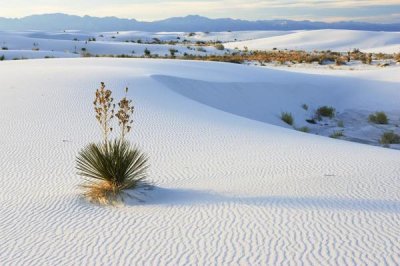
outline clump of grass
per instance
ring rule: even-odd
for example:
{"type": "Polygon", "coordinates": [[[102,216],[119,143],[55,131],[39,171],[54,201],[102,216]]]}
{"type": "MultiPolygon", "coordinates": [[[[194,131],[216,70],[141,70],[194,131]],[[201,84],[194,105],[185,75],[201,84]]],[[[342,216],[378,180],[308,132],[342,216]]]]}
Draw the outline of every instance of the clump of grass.
{"type": "Polygon", "coordinates": [[[388,124],[388,119],[386,114],[384,113],[386,112],[376,112],[373,114],[369,115],[369,121],[376,124],[388,124]]]}
{"type": "Polygon", "coordinates": [[[335,131],[329,136],[332,138],[338,139],[339,138],[344,136],[344,135],[343,131],[335,131]]]}
{"type": "Polygon", "coordinates": [[[289,125],[293,125],[294,121],[292,114],[288,112],[282,112],[281,115],[281,120],[288,124],[289,125]]]}
{"type": "Polygon", "coordinates": [[[335,112],[336,112],[335,108],[334,108],[330,106],[321,106],[316,110],[316,114],[318,118],[325,117],[333,118],[335,116],[335,112]]]}
{"type": "Polygon", "coordinates": [[[87,179],[87,182],[81,186],[85,189],[84,194],[90,201],[102,204],[107,204],[123,200],[123,195],[132,196],[124,191],[138,188],[147,185],[145,180],[147,176],[148,162],[147,156],[142,153],[137,147],[130,145],[126,140],[115,140],[104,145],[103,143],[95,144],[90,144],[80,152],[77,158],[77,168],[79,175],[87,179]]]}
{"type": "Polygon", "coordinates": [[[380,143],[385,145],[392,144],[400,144],[400,135],[397,134],[391,131],[389,132],[385,132],[381,137],[380,143]]]}
{"type": "Polygon", "coordinates": [[[310,129],[306,126],[302,126],[304,127],[297,128],[297,130],[305,133],[309,133],[310,131],[310,129]]]}
{"type": "Polygon", "coordinates": [[[102,81],[100,88],[96,90],[94,103],[94,109],[96,114],[96,118],[100,125],[101,130],[103,134],[103,141],[100,143],[91,143],[81,150],[76,159],[78,174],[84,178],[86,182],[81,186],[84,190],[83,195],[92,202],[103,204],[108,204],[123,201],[124,195],[133,197],[125,191],[149,185],[147,182],[148,159],[146,155],[140,151],[138,147],[130,144],[125,138],[126,134],[130,132],[132,123],[131,116],[133,115],[134,107],[131,100],[127,99],[128,87],[125,91],[125,95],[118,104],[118,110],[115,115],[115,104],[113,104],[112,91],[107,89],[102,81]],[[118,119],[121,133],[120,138],[110,141],[108,136],[113,129],[111,126],[114,116],[118,119]]]}

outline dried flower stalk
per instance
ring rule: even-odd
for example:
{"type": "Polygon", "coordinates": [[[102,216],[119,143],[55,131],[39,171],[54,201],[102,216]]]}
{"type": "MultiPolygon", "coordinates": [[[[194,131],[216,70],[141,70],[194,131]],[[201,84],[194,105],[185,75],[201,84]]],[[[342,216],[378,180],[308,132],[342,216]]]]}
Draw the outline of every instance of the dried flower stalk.
{"type": "Polygon", "coordinates": [[[125,93],[125,97],[121,99],[119,103],[118,104],[119,109],[115,116],[118,118],[121,131],[121,139],[124,139],[125,135],[130,132],[132,123],[133,123],[133,120],[131,120],[131,116],[132,116],[134,111],[134,107],[132,104],[132,100],[128,100],[127,97],[128,88],[126,88],[125,93]]]}
{"type": "Polygon", "coordinates": [[[96,90],[95,99],[93,103],[96,114],[96,118],[100,125],[103,132],[103,140],[106,145],[108,143],[108,139],[109,133],[114,129],[110,126],[110,122],[114,116],[115,103],[114,105],[112,96],[111,98],[112,91],[106,89],[104,82],[101,82],[100,88],[96,90]]]}

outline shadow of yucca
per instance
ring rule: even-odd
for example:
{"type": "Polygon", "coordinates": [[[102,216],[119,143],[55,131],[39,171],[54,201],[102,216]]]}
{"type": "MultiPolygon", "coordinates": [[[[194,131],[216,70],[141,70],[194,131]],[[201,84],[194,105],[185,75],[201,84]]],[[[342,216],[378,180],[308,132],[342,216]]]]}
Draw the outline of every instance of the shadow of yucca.
{"type": "Polygon", "coordinates": [[[142,194],[142,201],[126,199],[124,204],[131,205],[192,205],[197,204],[202,205],[228,203],[237,204],[253,205],[269,207],[276,207],[302,209],[323,209],[332,210],[355,211],[385,212],[396,213],[400,213],[400,202],[388,200],[370,199],[343,198],[331,197],[302,197],[280,196],[260,196],[252,197],[230,196],[215,193],[207,191],[184,189],[173,189],[157,187],[153,187],[147,191],[137,192],[142,194]]]}

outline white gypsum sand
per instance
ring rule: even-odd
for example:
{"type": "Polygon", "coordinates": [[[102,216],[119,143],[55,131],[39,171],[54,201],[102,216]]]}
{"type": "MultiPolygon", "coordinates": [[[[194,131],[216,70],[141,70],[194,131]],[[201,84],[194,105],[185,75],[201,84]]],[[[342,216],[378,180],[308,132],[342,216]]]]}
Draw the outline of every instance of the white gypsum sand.
{"type": "Polygon", "coordinates": [[[400,178],[399,151],[326,138],[271,125],[279,122],[280,108],[287,110],[307,99],[311,102],[331,104],[340,109],[352,104],[373,109],[383,105],[392,109],[399,100],[399,69],[377,71],[375,79],[372,74],[350,72],[346,74],[315,75],[220,63],[163,60],[90,58],[86,59],[69,59],[10,61],[0,63],[1,82],[0,131],[1,136],[0,259],[1,264],[66,265],[86,264],[123,265],[243,264],[250,265],[281,265],[285,264],[344,265],[379,264],[396,265],[400,260],[400,178]],[[129,86],[129,97],[134,99],[136,110],[131,141],[140,145],[150,156],[151,176],[157,187],[142,197],[145,202],[129,201],[124,207],[99,207],[80,199],[78,186],[82,180],[76,175],[75,160],[78,151],[88,142],[100,140],[101,136],[92,108],[93,93],[101,81],[114,90],[116,98],[123,95],[125,86],[129,86]]]}
{"type": "Polygon", "coordinates": [[[355,30],[345,30],[326,29],[322,30],[314,30],[291,32],[284,35],[279,35],[262,38],[256,38],[249,40],[226,43],[225,46],[232,49],[236,47],[240,49],[246,47],[250,50],[270,50],[274,48],[281,49],[308,50],[306,51],[321,50],[329,50],[343,52],[350,51],[354,49],[359,49],[364,52],[383,53],[398,53],[400,49],[400,32],[375,32],[355,30]]]}

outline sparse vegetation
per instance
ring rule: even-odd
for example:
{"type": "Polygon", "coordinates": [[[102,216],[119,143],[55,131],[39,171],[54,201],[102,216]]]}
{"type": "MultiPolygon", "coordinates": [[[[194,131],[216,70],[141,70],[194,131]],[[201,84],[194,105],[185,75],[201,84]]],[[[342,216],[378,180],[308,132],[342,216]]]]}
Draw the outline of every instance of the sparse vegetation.
{"type": "Polygon", "coordinates": [[[309,133],[310,131],[310,129],[306,126],[302,126],[304,127],[297,128],[297,130],[305,133],[309,133]]]}
{"type": "Polygon", "coordinates": [[[148,162],[147,156],[140,151],[138,147],[130,144],[125,138],[126,134],[130,132],[133,121],[131,119],[134,109],[132,104],[132,100],[127,99],[128,87],[125,91],[125,97],[121,99],[118,105],[119,109],[115,115],[118,119],[121,132],[120,138],[109,141],[109,134],[112,130],[111,123],[114,116],[114,106],[111,90],[106,89],[105,85],[102,81],[100,88],[96,90],[94,103],[94,109],[103,134],[103,141],[99,143],[91,143],[81,150],[77,157],[77,165],[78,175],[82,176],[86,182],[81,186],[84,190],[83,195],[92,202],[103,204],[112,204],[116,202],[125,200],[123,196],[134,197],[126,191],[149,185],[145,178],[147,178],[148,162]]]}
{"type": "Polygon", "coordinates": [[[151,53],[150,50],[149,50],[146,48],[145,47],[144,54],[144,55],[149,57],[150,55],[151,57],[151,53]]]}
{"type": "Polygon", "coordinates": [[[292,114],[288,112],[282,112],[281,115],[281,120],[288,124],[289,125],[293,125],[294,121],[292,114]]]}
{"type": "Polygon", "coordinates": [[[178,50],[174,49],[169,49],[170,54],[172,58],[175,58],[175,54],[179,51],[178,50]]]}
{"type": "Polygon", "coordinates": [[[309,108],[307,104],[302,104],[302,106],[301,107],[305,110],[307,111],[309,108]]]}
{"type": "Polygon", "coordinates": [[[400,135],[397,134],[391,131],[389,132],[385,132],[381,137],[380,143],[385,145],[394,144],[400,144],[400,135]]]}
{"type": "Polygon", "coordinates": [[[1,61],[5,60],[5,56],[3,55],[1,56],[0,57],[0,61],[1,61]]]}
{"type": "Polygon", "coordinates": [[[225,48],[223,44],[219,43],[217,43],[216,45],[215,43],[215,48],[218,50],[224,50],[225,48]]]}
{"type": "Polygon", "coordinates": [[[369,115],[369,121],[376,124],[388,124],[388,120],[387,116],[385,112],[376,112],[373,114],[369,115]]]}
{"type": "Polygon", "coordinates": [[[335,108],[328,106],[320,106],[316,111],[316,115],[318,118],[325,117],[333,118],[335,116],[335,112],[336,112],[335,108]]]}
{"type": "Polygon", "coordinates": [[[334,131],[330,136],[331,138],[335,138],[336,139],[340,138],[344,136],[344,132],[341,130],[339,131],[334,131]]]}

